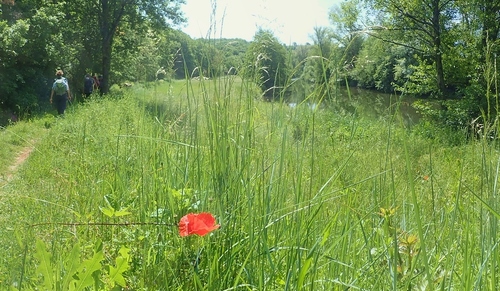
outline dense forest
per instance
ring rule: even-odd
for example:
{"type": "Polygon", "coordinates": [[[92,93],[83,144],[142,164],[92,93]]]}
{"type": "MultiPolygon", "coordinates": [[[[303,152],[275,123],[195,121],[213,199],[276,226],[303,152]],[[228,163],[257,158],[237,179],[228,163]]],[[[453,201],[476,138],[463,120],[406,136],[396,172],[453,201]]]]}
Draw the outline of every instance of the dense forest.
{"type": "Polygon", "coordinates": [[[416,96],[440,105],[438,110],[423,101],[415,105],[433,121],[459,127],[480,116],[483,123],[495,123],[498,102],[496,61],[500,26],[500,0],[346,0],[326,11],[330,17],[331,27],[315,27],[311,35],[311,43],[286,45],[281,43],[270,30],[259,29],[251,42],[239,39],[193,39],[181,31],[182,25],[186,20],[181,11],[183,1],[146,0],[98,1],[2,0],[0,14],[0,107],[21,116],[42,110],[47,99],[55,69],[63,69],[75,92],[81,91],[85,73],[103,75],[101,93],[107,94],[112,86],[126,83],[145,82],[161,79],[203,77],[211,78],[231,74],[252,78],[261,86],[264,98],[280,99],[293,94],[302,98],[334,98],[332,87],[348,85],[402,95],[416,96]]]}

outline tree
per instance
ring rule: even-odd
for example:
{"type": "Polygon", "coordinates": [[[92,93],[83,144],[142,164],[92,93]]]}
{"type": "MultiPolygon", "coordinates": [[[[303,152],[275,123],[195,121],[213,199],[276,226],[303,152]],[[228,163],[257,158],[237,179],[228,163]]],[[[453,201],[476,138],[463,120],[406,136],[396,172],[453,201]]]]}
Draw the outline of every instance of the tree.
{"type": "Polygon", "coordinates": [[[341,46],[348,47],[353,40],[359,34],[362,29],[361,23],[359,23],[361,12],[360,8],[357,6],[359,5],[357,0],[343,1],[339,6],[334,6],[331,10],[329,14],[329,19],[333,26],[331,36],[339,42],[341,46]]]}
{"type": "Polygon", "coordinates": [[[111,66],[113,43],[116,33],[119,29],[120,24],[125,20],[131,24],[139,23],[147,20],[153,27],[160,28],[166,28],[170,25],[178,24],[184,21],[180,11],[180,4],[184,3],[184,0],[100,0],[96,2],[96,7],[95,11],[97,15],[101,46],[102,68],[103,81],[101,85],[101,91],[106,94],[109,90],[109,81],[111,66]]]}
{"type": "Polygon", "coordinates": [[[306,82],[305,83],[311,90],[306,90],[306,94],[311,93],[307,91],[317,90],[315,95],[321,100],[325,95],[331,100],[330,91],[330,80],[333,74],[332,73],[334,70],[332,61],[334,61],[333,54],[334,46],[331,39],[331,31],[324,27],[315,27],[313,37],[314,45],[312,45],[309,56],[306,63],[307,68],[304,72],[303,78],[306,82]]]}
{"type": "Polygon", "coordinates": [[[484,60],[484,53],[488,43],[494,43],[500,36],[500,0],[473,0],[471,4],[478,10],[476,13],[477,14],[481,24],[481,40],[483,55],[484,60]]]}
{"type": "Polygon", "coordinates": [[[109,89],[109,75],[111,67],[112,47],[115,34],[121,21],[126,17],[130,22],[143,20],[143,16],[148,16],[153,24],[157,27],[167,27],[169,19],[174,25],[183,21],[179,11],[179,4],[183,3],[183,0],[170,1],[160,0],[124,0],[120,1],[106,0],[99,0],[98,15],[99,25],[101,36],[102,64],[102,72],[104,80],[103,84],[101,84],[103,93],[106,93],[109,89]]]}
{"type": "Polygon", "coordinates": [[[260,29],[256,34],[252,43],[251,43],[246,55],[246,75],[252,77],[260,86],[263,92],[265,98],[274,100],[282,98],[288,82],[289,73],[287,59],[287,52],[285,48],[270,31],[260,29]]]}
{"type": "Polygon", "coordinates": [[[169,36],[171,41],[173,42],[170,53],[172,62],[170,66],[173,72],[173,77],[181,79],[191,76],[196,66],[195,56],[193,51],[195,47],[194,41],[188,35],[183,32],[179,31],[171,31],[169,36]]]}
{"type": "Polygon", "coordinates": [[[332,56],[335,56],[334,62],[337,70],[337,79],[347,79],[349,84],[353,84],[351,76],[352,75],[351,71],[355,68],[357,59],[364,40],[362,30],[363,28],[360,19],[362,12],[359,6],[359,0],[350,0],[342,2],[339,6],[334,6],[331,10],[329,16],[330,22],[333,26],[331,30],[331,37],[337,45],[337,48],[332,52],[332,56]]]}
{"type": "Polygon", "coordinates": [[[0,106],[15,109],[19,112],[31,111],[37,107],[50,90],[50,84],[55,68],[61,67],[78,93],[79,81],[87,72],[100,72],[104,77],[102,93],[108,92],[111,78],[137,78],[126,71],[134,66],[147,76],[148,72],[158,69],[158,64],[162,59],[153,55],[160,55],[156,45],[160,45],[160,40],[154,35],[156,31],[164,32],[184,20],[180,12],[179,6],[184,0],[98,0],[94,1],[74,0],[70,1],[30,0],[19,1],[1,0],[0,5],[0,106]],[[147,62],[140,59],[139,53],[148,54],[147,62]],[[116,74],[111,75],[111,65],[117,66],[116,74]]]}
{"type": "Polygon", "coordinates": [[[242,67],[244,62],[245,54],[249,47],[250,43],[245,40],[241,39],[222,39],[215,42],[215,47],[221,52],[222,56],[222,73],[227,74],[237,74],[242,67]]]}
{"type": "Polygon", "coordinates": [[[294,43],[293,45],[288,47],[289,52],[290,50],[291,56],[291,68],[293,68],[293,74],[291,77],[295,78],[296,77],[300,77],[302,74],[305,67],[305,64],[306,60],[309,56],[313,46],[308,43],[308,44],[303,45],[299,45],[294,43]]]}
{"type": "Polygon", "coordinates": [[[430,61],[434,65],[435,95],[442,96],[445,92],[446,87],[445,74],[443,64],[443,56],[451,43],[446,42],[447,28],[451,26],[451,22],[454,14],[452,0],[407,0],[403,1],[397,0],[368,0],[372,8],[381,12],[379,21],[379,25],[370,31],[370,36],[379,37],[376,30],[389,30],[393,32],[390,39],[383,38],[384,40],[392,43],[408,47],[412,49],[421,56],[422,64],[425,68],[430,61]]]}
{"type": "Polygon", "coordinates": [[[121,82],[126,81],[144,82],[148,81],[152,81],[156,79],[156,73],[160,67],[165,66],[161,61],[163,52],[159,49],[166,43],[163,31],[156,32],[146,28],[136,31],[125,24],[120,27],[119,36],[115,39],[113,47],[114,51],[111,65],[113,69],[113,77],[112,81],[117,81],[121,82]]]}
{"type": "Polygon", "coordinates": [[[406,84],[413,72],[412,68],[418,64],[412,56],[412,50],[406,47],[385,42],[379,38],[369,37],[363,42],[363,47],[359,53],[356,61],[356,65],[350,73],[351,78],[356,80],[358,86],[364,88],[382,91],[388,93],[393,92],[395,88],[403,88],[406,84]]]}
{"type": "Polygon", "coordinates": [[[29,113],[38,108],[39,98],[47,95],[48,90],[47,85],[49,81],[45,76],[53,76],[55,64],[61,57],[62,40],[59,22],[63,14],[59,12],[60,4],[51,4],[46,1],[27,1],[18,3],[3,1],[0,19],[0,107],[15,110],[19,114],[29,113]]]}

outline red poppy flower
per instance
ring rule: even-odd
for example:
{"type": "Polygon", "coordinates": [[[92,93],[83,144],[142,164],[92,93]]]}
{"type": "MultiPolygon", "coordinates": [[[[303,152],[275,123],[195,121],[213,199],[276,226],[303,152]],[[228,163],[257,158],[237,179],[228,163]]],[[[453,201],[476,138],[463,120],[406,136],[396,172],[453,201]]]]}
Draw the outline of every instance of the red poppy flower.
{"type": "Polygon", "coordinates": [[[180,236],[184,237],[190,235],[195,234],[203,236],[214,230],[218,229],[221,225],[216,224],[215,218],[209,213],[201,213],[197,214],[191,213],[182,217],[179,223],[179,232],[180,236]]]}

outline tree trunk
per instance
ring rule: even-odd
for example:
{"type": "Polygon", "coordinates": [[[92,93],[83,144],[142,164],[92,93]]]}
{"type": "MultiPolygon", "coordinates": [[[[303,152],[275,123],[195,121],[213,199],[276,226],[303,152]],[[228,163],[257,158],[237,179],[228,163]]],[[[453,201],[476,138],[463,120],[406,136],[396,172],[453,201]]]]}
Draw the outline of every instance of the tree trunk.
{"type": "Polygon", "coordinates": [[[434,51],[434,57],[436,73],[436,83],[438,92],[442,98],[445,91],[445,85],[444,72],[442,60],[441,34],[440,13],[440,0],[436,0],[432,2],[433,6],[433,15],[432,19],[434,39],[433,41],[434,51]]]}
{"type": "Polygon", "coordinates": [[[444,94],[446,87],[445,82],[443,65],[442,60],[442,55],[440,51],[437,51],[436,54],[435,59],[436,77],[437,87],[441,96],[444,94]]]}
{"type": "Polygon", "coordinates": [[[110,15],[110,9],[109,5],[108,0],[101,0],[101,11],[99,19],[100,21],[101,47],[102,58],[101,69],[102,79],[100,82],[100,93],[105,94],[109,92],[109,77],[111,61],[111,54],[112,50],[111,47],[112,43],[111,32],[111,25],[109,17],[110,15]]]}
{"type": "Polygon", "coordinates": [[[101,67],[103,77],[100,86],[101,93],[104,94],[108,93],[110,87],[109,80],[111,68],[112,45],[112,40],[107,40],[103,39],[102,46],[102,69],[101,67]]]}
{"type": "Polygon", "coordinates": [[[113,40],[116,30],[124,14],[125,5],[131,4],[126,1],[112,7],[112,3],[108,0],[100,0],[102,10],[99,17],[100,21],[100,29],[102,44],[102,76],[103,76],[101,84],[101,93],[105,94],[109,92],[110,85],[109,80],[111,69],[112,50],[113,40]]]}

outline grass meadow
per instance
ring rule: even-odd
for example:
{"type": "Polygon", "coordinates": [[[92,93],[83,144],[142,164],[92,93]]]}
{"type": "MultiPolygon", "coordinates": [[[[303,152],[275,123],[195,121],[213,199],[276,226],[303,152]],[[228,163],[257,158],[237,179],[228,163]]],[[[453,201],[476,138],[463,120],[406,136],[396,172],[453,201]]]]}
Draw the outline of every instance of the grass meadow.
{"type": "Polygon", "coordinates": [[[367,119],[320,106],[312,108],[305,103],[292,107],[284,103],[264,102],[252,84],[234,77],[212,80],[185,80],[133,86],[104,98],[94,97],[88,102],[71,106],[64,119],[48,115],[36,120],[19,122],[0,131],[4,165],[0,167],[5,173],[16,152],[26,145],[35,144],[35,149],[9,180],[0,183],[0,290],[495,290],[500,285],[499,214],[498,190],[500,155],[495,143],[479,140],[452,146],[425,138],[404,127],[398,116],[376,119],[367,119]],[[209,212],[215,216],[220,228],[205,236],[179,237],[177,225],[183,214],[209,212]]]}

